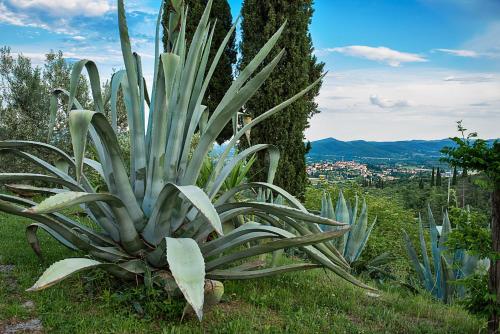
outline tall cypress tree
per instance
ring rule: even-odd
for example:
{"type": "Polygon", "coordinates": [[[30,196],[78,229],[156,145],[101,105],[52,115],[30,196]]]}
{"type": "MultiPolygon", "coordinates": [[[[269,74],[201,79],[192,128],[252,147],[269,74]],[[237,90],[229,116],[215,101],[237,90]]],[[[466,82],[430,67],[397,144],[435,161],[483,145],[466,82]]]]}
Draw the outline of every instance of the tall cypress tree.
{"type": "MultiPolygon", "coordinates": [[[[319,62],[313,54],[312,40],[309,31],[309,26],[313,13],[313,0],[298,0],[294,1],[282,0],[265,1],[259,0],[244,0],[242,8],[242,41],[240,45],[241,57],[239,68],[243,69],[265,43],[287,19],[287,25],[277,44],[269,58],[276,55],[282,48],[286,48],[286,53],[275,70],[253,98],[245,106],[245,112],[254,118],[260,115],[279,103],[292,96],[320,77],[323,70],[324,64],[319,62]]],[[[319,94],[319,84],[315,89],[283,111],[251,129],[251,144],[269,143],[277,146],[281,154],[280,161],[275,179],[275,183],[300,198],[303,196],[307,180],[305,169],[305,156],[309,146],[304,141],[304,131],[309,125],[309,120],[311,116],[318,112],[314,98],[319,94]]],[[[266,166],[266,160],[264,154],[260,154],[254,166],[252,177],[256,180],[265,180],[266,166]]]]}
{"type": "Polygon", "coordinates": [[[441,171],[439,167],[438,167],[436,175],[436,186],[440,186],[442,185],[441,178],[441,171]]]}
{"type": "MultiPolygon", "coordinates": [[[[233,34],[230,39],[225,50],[220,59],[217,67],[213,74],[211,81],[207,89],[205,99],[203,102],[209,109],[210,113],[213,112],[231,84],[233,80],[233,67],[236,63],[237,54],[235,42],[235,35],[233,34]]],[[[208,64],[210,65],[220,45],[230,29],[232,25],[232,17],[229,4],[227,0],[213,0],[212,9],[210,15],[210,19],[216,23],[208,64]]],[[[186,29],[186,37],[189,45],[200,19],[207,4],[207,0],[183,0],[188,9],[186,29]]],[[[229,123],[218,137],[217,141],[221,143],[228,139],[232,136],[232,127],[229,123]]],[[[162,24],[165,32],[168,26],[168,16],[165,10],[162,20],[162,24]]],[[[163,33],[163,40],[164,48],[167,44],[167,34],[163,33]]],[[[168,4],[168,0],[164,3],[168,4]]]]}
{"type": "Polygon", "coordinates": [[[435,186],[435,169],[433,166],[432,170],[431,179],[431,187],[435,186]]]}

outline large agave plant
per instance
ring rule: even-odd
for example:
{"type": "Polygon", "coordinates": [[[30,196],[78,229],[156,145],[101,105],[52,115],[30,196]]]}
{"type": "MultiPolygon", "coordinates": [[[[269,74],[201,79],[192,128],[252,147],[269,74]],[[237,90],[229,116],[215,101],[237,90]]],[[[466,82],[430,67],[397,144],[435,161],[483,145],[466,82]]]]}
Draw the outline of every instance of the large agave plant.
{"type": "Polygon", "coordinates": [[[52,195],[40,203],[4,194],[0,194],[0,210],[37,221],[27,227],[27,239],[37,254],[41,253],[36,233],[39,227],[67,247],[87,253],[87,258],[71,258],[55,263],[46,270],[30,290],[44,289],[76,272],[91,268],[100,268],[122,278],[162,284],[171,291],[179,289],[201,320],[204,301],[204,279],[243,279],[261,277],[285,272],[325,267],[352,283],[367,287],[348,274],[349,264],[329,241],[345,234],[350,227],[333,219],[310,214],[299,201],[272,183],[280,152],[273,145],[261,144],[252,146],[228,160],[229,152],[247,131],[300,98],[319,82],[314,82],[296,95],[259,116],[236,131],[203,187],[195,186],[205,159],[218,135],[269,76],[282,57],[284,50],[278,53],[267,65],[263,65],[283,30],[284,25],[276,32],[235,80],[210,117],[206,108],[201,103],[214,70],[235,26],[231,28],[209,66],[208,61],[215,24],[208,20],[213,1],[209,1],[189,46],[185,39],[186,11],[181,0],[171,0],[165,8],[169,17],[167,51],[160,54],[158,45],[160,12],[156,29],[156,45],[153,87],[149,96],[143,76],[140,55],[132,52],[126,22],[123,0],[118,0],[119,30],[125,69],[113,74],[110,96],[102,96],[98,71],[94,62],[82,59],[73,66],[70,91],[56,90],[52,97],[51,118],[55,120],[58,98],[67,102],[74,157],[55,147],[44,143],[11,140],[0,142],[0,150],[5,153],[13,153],[40,166],[47,174],[14,173],[0,174],[0,182],[33,182],[51,185],[41,188],[26,184],[16,187],[52,195]],[[242,184],[221,193],[225,181],[239,163],[259,151],[267,151],[269,155],[269,170],[267,182],[242,184]],[[290,247],[300,247],[312,261],[257,269],[250,266],[252,257],[290,247]],[[123,93],[127,114],[131,149],[129,168],[125,167],[116,134],[116,100],[120,89],[123,93]],[[84,67],[89,75],[95,110],[84,110],[75,98],[78,80],[84,67]],[[260,190],[282,196],[287,205],[258,202],[250,198],[244,202],[236,200],[244,192],[260,190]],[[94,229],[72,219],[60,212],[79,204],[98,228],[94,229]],[[268,225],[248,222],[223,236],[222,223],[242,216],[257,217],[268,225]],[[90,170],[98,173],[106,183],[109,193],[97,193],[85,174],[90,170]],[[25,150],[33,148],[50,152],[63,162],[56,166],[25,150]],[[87,159],[85,154],[87,145],[92,145],[98,157],[98,161],[87,159]],[[112,119],[111,125],[103,113],[106,103],[111,103],[112,119]],[[333,231],[322,232],[318,224],[337,227],[333,231]],[[292,232],[279,228],[279,221],[285,222],[292,232]],[[199,133],[199,141],[192,147],[194,133],[199,133]],[[145,125],[145,112],[149,109],[149,117],[145,125]]]}
{"type": "MultiPolygon", "coordinates": [[[[350,225],[351,229],[342,237],[334,240],[335,245],[339,250],[348,263],[352,264],[359,259],[363,250],[366,245],[377,218],[368,226],[368,211],[366,201],[363,201],[360,213],[358,217],[358,198],[356,195],[354,205],[350,208],[341,190],[335,208],[333,207],[331,196],[329,192],[324,192],[322,198],[320,216],[350,225]]],[[[324,225],[320,227],[325,231],[330,231],[339,228],[331,225],[324,225]]]]}
{"type": "Polygon", "coordinates": [[[432,259],[432,268],[429,260],[426,242],[424,236],[424,231],[421,217],[419,214],[419,239],[421,251],[422,262],[421,262],[414,246],[407,233],[403,229],[403,234],[407,249],[408,255],[423,287],[435,297],[446,303],[450,302],[455,297],[462,297],[464,293],[464,289],[451,282],[459,279],[464,278],[474,273],[478,269],[480,262],[476,256],[469,255],[465,250],[448,251],[445,243],[452,229],[447,211],[444,215],[441,230],[439,231],[432,213],[430,206],[428,206],[428,213],[430,240],[432,259]]]}

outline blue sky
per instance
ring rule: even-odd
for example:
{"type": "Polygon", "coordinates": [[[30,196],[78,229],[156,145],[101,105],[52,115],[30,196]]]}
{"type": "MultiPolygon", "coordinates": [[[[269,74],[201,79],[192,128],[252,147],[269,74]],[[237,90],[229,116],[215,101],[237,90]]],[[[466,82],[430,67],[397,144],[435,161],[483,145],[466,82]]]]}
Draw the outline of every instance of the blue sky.
{"type": "MultiPolygon", "coordinates": [[[[316,0],[311,32],[317,57],[326,64],[325,68],[329,71],[317,100],[321,113],[312,118],[306,137],[311,140],[330,137],[346,140],[358,139],[375,140],[428,139],[444,138],[455,134],[455,121],[462,119],[467,127],[476,131],[483,137],[500,137],[500,0],[316,0]]],[[[111,71],[122,67],[116,22],[115,1],[101,0],[0,0],[0,45],[9,45],[14,53],[22,53],[33,58],[33,63],[40,64],[49,49],[62,50],[70,59],[89,58],[97,62],[103,78],[109,77],[111,71]]],[[[126,0],[129,24],[134,48],[143,58],[146,78],[151,78],[153,55],[154,29],[159,0],[126,0]]],[[[229,0],[234,17],[240,12],[241,0],[229,0]]]]}

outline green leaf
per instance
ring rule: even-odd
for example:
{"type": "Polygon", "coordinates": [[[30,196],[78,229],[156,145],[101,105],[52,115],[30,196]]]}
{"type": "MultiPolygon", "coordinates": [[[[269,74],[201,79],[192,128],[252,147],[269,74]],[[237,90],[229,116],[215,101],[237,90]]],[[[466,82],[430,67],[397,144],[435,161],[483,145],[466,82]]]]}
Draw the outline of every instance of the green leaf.
{"type": "Polygon", "coordinates": [[[214,270],[208,273],[206,278],[219,280],[220,279],[229,279],[233,280],[250,279],[265,277],[289,272],[307,270],[312,269],[321,268],[321,265],[309,263],[300,263],[296,264],[293,264],[270,268],[249,271],[229,269],[225,270],[214,270]]]}
{"type": "Polygon", "coordinates": [[[102,193],[96,194],[98,193],[73,192],[67,191],[52,196],[44,200],[37,205],[25,211],[32,213],[39,213],[39,214],[56,212],[79,204],[90,202],[98,201],[113,202],[122,206],[120,199],[115,196],[111,194],[102,193]]]}
{"type": "Polygon", "coordinates": [[[172,238],[166,237],[166,242],[167,260],[171,272],[176,282],[187,301],[193,308],[200,321],[203,315],[204,293],[205,266],[204,259],[198,245],[193,239],[185,238],[172,238]]]}
{"type": "Polygon", "coordinates": [[[200,188],[191,185],[187,186],[179,186],[175,184],[167,183],[157,199],[155,207],[147,224],[143,234],[144,238],[151,244],[158,244],[165,236],[169,236],[171,232],[175,231],[179,226],[174,226],[171,221],[172,213],[176,208],[177,199],[180,193],[184,196],[187,202],[194,206],[204,221],[208,223],[211,228],[216,231],[219,235],[223,235],[222,225],[218,214],[207,195],[200,188]]]}
{"type": "Polygon", "coordinates": [[[54,263],[48,268],[31,288],[27,289],[27,291],[37,291],[42,290],[51,286],[66,278],[71,275],[81,271],[96,267],[103,263],[91,259],[81,258],[69,258],[54,263]]]}

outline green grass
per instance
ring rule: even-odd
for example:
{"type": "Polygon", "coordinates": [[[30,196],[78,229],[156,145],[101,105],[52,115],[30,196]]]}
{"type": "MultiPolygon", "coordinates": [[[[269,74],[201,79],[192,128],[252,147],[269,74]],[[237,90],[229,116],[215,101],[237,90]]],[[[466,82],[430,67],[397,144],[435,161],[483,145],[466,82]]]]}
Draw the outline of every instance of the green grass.
{"type": "Polygon", "coordinates": [[[25,240],[24,227],[29,221],[0,214],[0,264],[15,264],[15,269],[11,275],[0,274],[0,330],[7,324],[39,317],[47,333],[285,333],[476,333],[485,327],[485,321],[469,314],[456,305],[446,306],[424,295],[415,296],[403,290],[394,288],[382,292],[379,298],[369,297],[364,291],[320,270],[303,273],[293,273],[267,279],[225,282],[225,295],[223,302],[208,311],[202,323],[189,316],[181,322],[183,302],[169,299],[154,290],[149,299],[141,287],[126,287],[103,272],[97,271],[77,275],[41,292],[29,293],[25,291],[52,262],[68,257],[78,255],[59,245],[43,233],[39,232],[45,259],[38,260],[25,240]],[[21,305],[28,300],[35,301],[35,310],[25,310],[21,305]]]}

